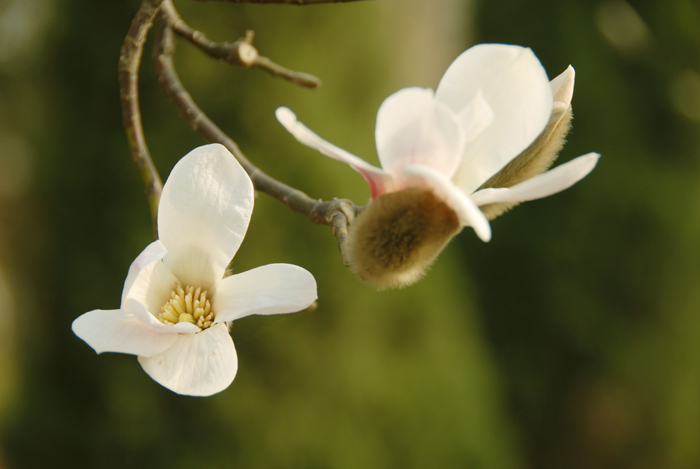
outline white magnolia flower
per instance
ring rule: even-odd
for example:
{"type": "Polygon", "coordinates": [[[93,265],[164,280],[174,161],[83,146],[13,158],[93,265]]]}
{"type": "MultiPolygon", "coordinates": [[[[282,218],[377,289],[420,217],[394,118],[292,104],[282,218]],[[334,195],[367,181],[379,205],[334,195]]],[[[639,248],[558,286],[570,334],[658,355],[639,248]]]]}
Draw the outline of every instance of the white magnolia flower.
{"type": "Polygon", "coordinates": [[[158,212],[159,240],[149,245],[132,263],[125,282],[120,309],[91,311],[77,318],[72,325],[73,332],[99,353],[114,352],[137,355],[142,368],[158,383],[179,394],[206,396],[222,391],[233,381],[237,371],[237,355],[227,327],[232,321],[253,314],[269,315],[301,311],[317,299],[316,281],[308,271],[294,265],[272,264],[224,278],[225,269],[237,251],[245,235],[253,208],[254,194],[251,180],[233,156],[221,145],[213,144],[197,148],[181,159],[173,169],[163,189],[158,212]]]}
{"type": "Polygon", "coordinates": [[[491,233],[488,218],[493,218],[519,202],[541,198],[566,189],[587,175],[597,163],[599,155],[592,152],[546,172],[561,147],[569,127],[575,73],[572,67],[550,82],[542,65],[530,49],[512,45],[482,44],[466,50],[448,68],[436,91],[416,87],[403,89],[389,96],[378,109],[375,137],[381,169],[324,140],[298,121],[292,110],[282,107],[276,110],[277,119],[298,141],[350,166],[363,175],[370,187],[372,200],[350,228],[348,260],[359,275],[379,288],[402,286],[417,281],[446,244],[464,226],[471,226],[482,240],[490,241],[491,233]]]}

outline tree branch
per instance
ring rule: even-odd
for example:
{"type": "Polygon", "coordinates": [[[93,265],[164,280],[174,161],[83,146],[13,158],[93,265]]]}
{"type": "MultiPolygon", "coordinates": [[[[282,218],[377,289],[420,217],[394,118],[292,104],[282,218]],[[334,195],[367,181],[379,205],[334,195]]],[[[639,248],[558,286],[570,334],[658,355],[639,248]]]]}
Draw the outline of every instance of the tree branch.
{"type": "Polygon", "coordinates": [[[162,6],[157,18],[153,55],[158,80],[167,95],[171,99],[191,128],[202,135],[206,140],[224,145],[237,159],[249,175],[256,189],[269,195],[278,200],[294,211],[306,215],[313,223],[331,225],[333,234],[337,237],[343,260],[346,265],[345,250],[347,239],[347,225],[352,222],[362,208],[354,205],[351,201],[340,199],[329,201],[315,200],[298,190],[286,185],[267,175],[248,160],[237,144],[220,129],[196,104],[181,82],[175,69],[172,57],[175,49],[172,26],[170,22],[171,18],[178,18],[171,0],[163,0],[162,6]]]}
{"type": "MultiPolygon", "coordinates": [[[[346,3],[360,1],[366,1],[364,0],[212,0],[215,1],[219,1],[233,3],[249,3],[272,4],[304,5],[324,4],[331,3],[346,3]]],[[[198,1],[213,1],[211,0],[195,0],[198,1]]]]}
{"type": "Polygon", "coordinates": [[[123,124],[126,132],[132,160],[136,164],[144,184],[152,221],[154,234],[157,239],[157,209],[163,185],[160,177],[150,155],[145,139],[141,117],[138,92],[138,74],[144,46],[147,34],[153,23],[154,18],[163,0],[144,0],[132,23],[121,50],[119,65],[120,98],[122,102],[123,124]]]}
{"type": "Polygon", "coordinates": [[[243,37],[232,43],[227,42],[217,43],[210,41],[203,33],[192,28],[186,24],[173,8],[168,8],[168,15],[170,26],[177,35],[187,40],[211,57],[229,64],[251,68],[260,68],[267,71],[273,75],[282,77],[298,85],[310,88],[318,88],[321,84],[321,80],[311,75],[300,72],[295,72],[277,64],[267,57],[261,56],[253,45],[254,31],[248,30],[243,37]]]}

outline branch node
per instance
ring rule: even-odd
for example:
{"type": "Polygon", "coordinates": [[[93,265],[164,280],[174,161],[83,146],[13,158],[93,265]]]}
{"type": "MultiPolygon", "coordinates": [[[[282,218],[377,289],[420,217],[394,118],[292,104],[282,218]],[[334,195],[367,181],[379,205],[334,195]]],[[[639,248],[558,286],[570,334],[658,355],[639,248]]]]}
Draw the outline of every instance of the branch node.
{"type": "Polygon", "coordinates": [[[319,79],[306,73],[296,72],[281,66],[268,58],[260,55],[258,51],[253,45],[255,34],[254,30],[246,30],[243,36],[233,43],[227,42],[216,43],[210,40],[201,32],[194,29],[184,22],[175,9],[171,1],[164,1],[162,5],[161,10],[165,16],[165,20],[174,33],[187,40],[212,58],[226,62],[232,65],[250,68],[260,68],[275,76],[283,77],[295,84],[309,88],[317,88],[322,84],[319,79]]]}
{"type": "Polygon", "coordinates": [[[250,43],[244,40],[240,42],[237,41],[237,45],[234,44],[238,56],[238,60],[243,66],[250,67],[254,66],[259,56],[257,49],[250,43]]]}

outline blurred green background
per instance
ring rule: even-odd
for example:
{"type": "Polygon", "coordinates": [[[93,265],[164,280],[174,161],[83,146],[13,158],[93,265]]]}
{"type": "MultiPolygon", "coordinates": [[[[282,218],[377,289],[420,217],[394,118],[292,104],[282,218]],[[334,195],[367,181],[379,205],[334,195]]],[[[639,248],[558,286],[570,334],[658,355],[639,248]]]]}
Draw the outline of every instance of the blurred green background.
{"type": "MultiPolygon", "coordinates": [[[[304,7],[175,1],[186,21],[216,41],[233,41],[249,28],[256,30],[259,51],[284,65],[319,76],[325,85],[317,91],[304,90],[258,70],[236,69],[205,58],[189,44],[179,40],[176,63],[186,86],[201,106],[263,171],[318,198],[347,197],[362,205],[370,196],[362,178],[347,167],[297,144],[274,120],[274,108],[286,104],[323,137],[376,163],[373,135],[376,111],[383,98],[404,86],[435,87],[448,64],[462,51],[477,42],[513,43],[532,47],[552,78],[572,63],[577,70],[573,131],[559,161],[595,150],[603,155],[596,170],[572,190],[518,207],[493,223],[494,239],[485,245],[468,228],[451,243],[424,280],[401,291],[375,292],[344,268],[329,228],[315,225],[263,194],[258,196],[249,233],[233,264],[237,272],[277,261],[301,265],[317,275],[320,308],[311,314],[241,319],[232,330],[241,369],[229,389],[208,399],[177,396],[151,380],[131,355],[96,354],[70,331],[71,320],[88,310],[117,308],[128,264],[152,240],[147,203],[123,133],[116,71],[119,49],[139,2],[91,2],[76,0],[0,0],[0,468],[153,468],[700,468],[700,6],[693,0],[389,0],[304,7]]],[[[156,84],[148,56],[142,69],[142,103],[147,140],[164,180],[177,160],[204,140],[190,131],[156,84]]]]}

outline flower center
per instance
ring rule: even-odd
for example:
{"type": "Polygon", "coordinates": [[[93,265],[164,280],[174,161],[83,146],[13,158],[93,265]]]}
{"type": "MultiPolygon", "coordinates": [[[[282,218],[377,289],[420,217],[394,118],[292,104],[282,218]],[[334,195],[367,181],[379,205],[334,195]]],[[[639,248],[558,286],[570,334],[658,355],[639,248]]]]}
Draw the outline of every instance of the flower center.
{"type": "Polygon", "coordinates": [[[207,290],[202,290],[202,287],[195,288],[191,286],[187,286],[183,289],[181,285],[177,285],[176,289],[171,292],[170,299],[163,306],[160,313],[157,318],[161,322],[168,325],[173,325],[182,322],[188,322],[194,324],[203,330],[209,328],[213,322],[214,318],[214,313],[211,309],[211,304],[209,298],[207,298],[207,290]]]}

